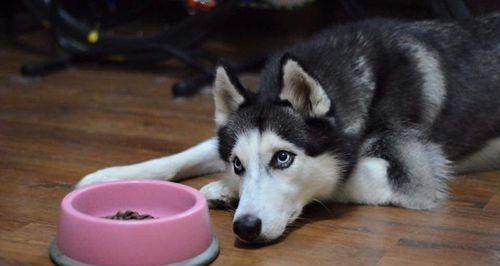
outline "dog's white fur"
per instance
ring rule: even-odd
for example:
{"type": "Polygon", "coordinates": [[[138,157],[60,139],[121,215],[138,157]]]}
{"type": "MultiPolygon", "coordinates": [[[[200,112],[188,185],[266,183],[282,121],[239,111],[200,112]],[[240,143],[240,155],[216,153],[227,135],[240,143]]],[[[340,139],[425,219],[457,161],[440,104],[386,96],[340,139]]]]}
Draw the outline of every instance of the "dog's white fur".
{"type": "Polygon", "coordinates": [[[456,163],[455,171],[462,173],[467,173],[479,171],[492,170],[498,170],[500,163],[500,138],[496,138],[489,141],[482,149],[458,162],[456,163]]]}
{"type": "Polygon", "coordinates": [[[231,157],[237,156],[246,169],[239,182],[239,205],[234,216],[234,221],[244,215],[252,215],[261,219],[262,223],[261,240],[270,240],[279,237],[284,231],[286,226],[297,218],[304,206],[314,198],[328,198],[332,193],[338,180],[339,166],[333,156],[327,156],[309,157],[300,149],[270,131],[260,132],[255,129],[240,136],[236,144],[231,157]],[[281,150],[286,150],[296,154],[293,164],[288,169],[273,169],[269,164],[274,154],[281,150]]]}
{"type": "Polygon", "coordinates": [[[430,51],[423,45],[419,44],[418,40],[413,40],[411,41],[407,41],[400,43],[407,49],[409,49],[414,56],[413,59],[417,61],[416,64],[423,78],[423,97],[425,98],[422,102],[427,103],[426,108],[422,108],[425,112],[424,116],[428,125],[432,125],[436,117],[441,109],[446,96],[446,89],[445,79],[441,69],[439,58],[435,58],[439,55],[430,51]]]}
{"type": "Polygon", "coordinates": [[[352,176],[348,179],[346,183],[338,188],[334,194],[334,200],[341,202],[347,202],[367,204],[378,205],[391,203],[390,202],[393,196],[393,192],[388,183],[387,173],[388,163],[386,160],[372,157],[366,157],[358,162],[352,176]]]}
{"type": "Polygon", "coordinates": [[[226,166],[224,162],[219,159],[219,155],[217,149],[217,140],[213,138],[177,154],[130,165],[106,168],[90,174],[84,177],[75,187],[81,187],[97,183],[131,179],[152,179],[174,181],[178,181],[184,178],[223,171],[226,166]]]}

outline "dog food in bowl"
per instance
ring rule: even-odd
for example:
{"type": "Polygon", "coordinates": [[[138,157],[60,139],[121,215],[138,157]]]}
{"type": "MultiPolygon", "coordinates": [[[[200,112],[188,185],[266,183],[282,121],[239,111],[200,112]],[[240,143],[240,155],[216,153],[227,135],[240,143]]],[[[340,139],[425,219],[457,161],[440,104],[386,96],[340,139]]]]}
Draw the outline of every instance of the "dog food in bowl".
{"type": "Polygon", "coordinates": [[[141,220],[154,219],[156,218],[151,215],[147,214],[139,214],[139,213],[135,211],[128,210],[126,211],[118,211],[116,214],[108,216],[106,216],[102,217],[106,219],[117,220],[141,220]]]}

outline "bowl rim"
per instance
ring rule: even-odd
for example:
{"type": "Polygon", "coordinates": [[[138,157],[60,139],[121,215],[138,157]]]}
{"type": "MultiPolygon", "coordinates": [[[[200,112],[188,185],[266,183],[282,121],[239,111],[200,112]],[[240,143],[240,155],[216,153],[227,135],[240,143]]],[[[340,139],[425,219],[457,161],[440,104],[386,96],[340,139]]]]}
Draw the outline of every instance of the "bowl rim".
{"type": "Polygon", "coordinates": [[[134,226],[148,224],[155,224],[177,220],[187,217],[202,210],[206,205],[206,199],[199,191],[191,187],[181,184],[168,181],[152,180],[129,180],[123,181],[114,181],[92,185],[77,189],[67,194],[63,199],[61,203],[61,211],[70,215],[89,222],[113,225],[121,225],[134,226]],[[124,184],[145,184],[167,186],[186,192],[194,197],[195,201],[193,205],[186,210],[172,215],[154,219],[140,220],[112,220],[93,216],[82,212],[73,207],[73,200],[80,195],[87,192],[87,191],[105,187],[109,187],[124,184]]]}

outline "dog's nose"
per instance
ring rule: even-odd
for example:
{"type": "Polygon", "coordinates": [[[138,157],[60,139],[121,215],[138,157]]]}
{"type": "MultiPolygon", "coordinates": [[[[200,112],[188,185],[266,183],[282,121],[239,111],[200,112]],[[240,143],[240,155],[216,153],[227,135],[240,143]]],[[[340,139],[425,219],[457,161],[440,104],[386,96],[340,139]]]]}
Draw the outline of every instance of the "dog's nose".
{"type": "Polygon", "coordinates": [[[260,219],[252,215],[247,215],[242,216],[235,221],[234,220],[233,226],[233,230],[236,235],[243,240],[248,241],[250,241],[249,242],[254,240],[260,235],[261,231],[261,224],[262,224],[260,219]]]}

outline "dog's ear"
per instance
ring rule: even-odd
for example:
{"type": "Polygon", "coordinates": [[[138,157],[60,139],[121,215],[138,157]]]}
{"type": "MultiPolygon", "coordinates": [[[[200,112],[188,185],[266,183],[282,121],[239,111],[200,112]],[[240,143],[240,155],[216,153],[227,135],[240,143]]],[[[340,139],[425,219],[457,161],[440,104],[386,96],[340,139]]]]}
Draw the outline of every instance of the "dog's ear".
{"type": "Polygon", "coordinates": [[[230,115],[236,111],[245,100],[245,90],[229,66],[223,62],[219,62],[216,71],[213,89],[215,108],[215,122],[217,127],[219,127],[225,123],[230,115]]]}
{"type": "Polygon", "coordinates": [[[319,82],[305,70],[296,58],[289,54],[285,54],[281,60],[281,71],[280,75],[281,81],[281,88],[280,99],[289,101],[295,109],[305,116],[312,117],[318,117],[326,114],[330,109],[331,102],[328,96],[319,82]]]}

